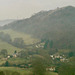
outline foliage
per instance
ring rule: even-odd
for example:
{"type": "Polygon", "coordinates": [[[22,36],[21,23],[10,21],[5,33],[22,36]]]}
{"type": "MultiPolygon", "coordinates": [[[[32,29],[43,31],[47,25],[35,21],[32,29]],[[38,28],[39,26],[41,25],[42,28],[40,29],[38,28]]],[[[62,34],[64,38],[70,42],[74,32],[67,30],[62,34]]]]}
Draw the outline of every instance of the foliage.
{"type": "Polygon", "coordinates": [[[28,45],[35,43],[36,43],[40,40],[36,38],[31,36],[32,35],[21,32],[18,32],[14,30],[10,29],[6,29],[8,30],[0,30],[0,32],[5,32],[3,33],[8,34],[12,37],[11,38],[13,42],[15,38],[23,38],[25,44],[28,45]]]}
{"type": "Polygon", "coordinates": [[[2,39],[2,40],[7,42],[10,43],[12,42],[11,38],[9,34],[5,34],[4,32],[0,32],[0,39],[2,39]]]}
{"type": "Polygon", "coordinates": [[[33,70],[34,75],[45,75],[46,70],[46,66],[45,66],[43,58],[39,57],[38,57],[32,62],[33,70]]]}
{"type": "Polygon", "coordinates": [[[27,52],[22,50],[23,51],[21,51],[18,53],[18,57],[23,58],[27,57],[28,55],[28,53],[27,52]]]}
{"type": "Polygon", "coordinates": [[[59,73],[58,71],[59,75],[75,75],[75,66],[70,65],[66,64],[62,65],[59,69],[59,73]]]}
{"type": "Polygon", "coordinates": [[[45,42],[44,49],[53,48],[53,41],[51,40],[52,41],[48,40],[45,40],[45,42]]]}
{"type": "Polygon", "coordinates": [[[3,71],[0,71],[0,75],[5,75],[3,71]]]}
{"type": "Polygon", "coordinates": [[[23,39],[21,38],[15,38],[13,42],[13,45],[19,48],[25,48],[25,44],[23,39]]]}
{"type": "Polygon", "coordinates": [[[9,34],[2,32],[0,32],[0,39],[1,39],[6,42],[16,47],[21,48],[25,48],[25,44],[23,39],[21,38],[14,38],[14,40],[12,42],[11,36],[9,34]]]}
{"type": "Polygon", "coordinates": [[[75,12],[74,14],[75,10],[75,7],[67,6],[69,7],[60,8],[60,10],[57,10],[56,8],[56,10],[41,12],[38,13],[28,19],[20,20],[12,23],[7,26],[7,29],[11,29],[10,28],[16,31],[17,31],[33,35],[33,37],[35,37],[47,39],[53,40],[54,47],[56,48],[71,49],[75,49],[75,34],[74,36],[75,32],[75,18],[74,20],[75,16],[75,12]]]}
{"type": "Polygon", "coordinates": [[[9,66],[9,62],[7,60],[4,65],[4,66],[8,67],[9,66]]]}
{"type": "Polygon", "coordinates": [[[0,53],[2,55],[6,57],[8,53],[6,49],[2,49],[0,53]]]}
{"type": "Polygon", "coordinates": [[[69,52],[68,55],[69,58],[74,56],[74,53],[73,52],[69,52]]]}
{"type": "Polygon", "coordinates": [[[12,75],[19,75],[21,74],[17,72],[13,72],[12,75]]]}

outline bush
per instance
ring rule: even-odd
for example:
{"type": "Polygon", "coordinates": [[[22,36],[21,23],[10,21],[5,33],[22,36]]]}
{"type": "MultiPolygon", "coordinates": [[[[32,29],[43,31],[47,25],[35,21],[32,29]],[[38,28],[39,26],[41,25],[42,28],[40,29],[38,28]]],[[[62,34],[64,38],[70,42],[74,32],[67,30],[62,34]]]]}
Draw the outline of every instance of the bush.
{"type": "Polygon", "coordinates": [[[43,58],[39,57],[37,57],[32,63],[33,71],[34,75],[45,75],[46,70],[46,66],[45,66],[43,58]]]}
{"type": "Polygon", "coordinates": [[[59,75],[75,75],[75,66],[70,65],[66,64],[62,65],[59,69],[59,73],[58,71],[59,75]]]}
{"type": "Polygon", "coordinates": [[[5,75],[3,71],[0,71],[0,75],[5,75]]]}
{"type": "Polygon", "coordinates": [[[17,72],[13,72],[12,75],[19,75],[21,74],[17,72]]]}

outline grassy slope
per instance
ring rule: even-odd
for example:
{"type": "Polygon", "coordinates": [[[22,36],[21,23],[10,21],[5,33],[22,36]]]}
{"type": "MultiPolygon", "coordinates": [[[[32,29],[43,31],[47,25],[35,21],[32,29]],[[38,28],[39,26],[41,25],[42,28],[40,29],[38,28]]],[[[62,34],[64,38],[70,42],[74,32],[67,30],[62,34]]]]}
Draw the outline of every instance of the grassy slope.
{"type": "MultiPolygon", "coordinates": [[[[11,67],[7,68],[9,67],[0,67],[0,71],[1,70],[5,71],[3,70],[15,71],[19,72],[21,75],[30,75],[31,71],[30,69],[24,69],[11,67]]],[[[55,73],[51,72],[47,72],[47,74],[45,75],[58,75],[55,73]]]]}
{"type": "MultiPolygon", "coordinates": [[[[15,37],[16,38],[23,38],[25,43],[28,44],[30,44],[38,42],[39,40],[31,37],[31,36],[26,34],[14,31],[10,29],[8,30],[1,30],[0,32],[8,33],[11,37],[13,41],[15,37]]],[[[19,51],[22,50],[9,44],[1,40],[0,41],[0,50],[5,49],[7,49],[9,54],[12,54],[15,50],[19,51]]]]}
{"type": "MultiPolygon", "coordinates": [[[[14,31],[10,29],[8,30],[3,30],[2,32],[8,33],[11,37],[13,41],[14,38],[23,38],[23,39],[26,44],[30,44],[38,42],[39,40],[35,38],[31,37],[31,35],[26,34],[19,32],[14,31]]],[[[0,30],[0,32],[1,32],[1,31],[0,30]]]]}
{"type": "Polygon", "coordinates": [[[46,75],[59,75],[57,73],[51,72],[47,72],[46,75]]]}
{"type": "Polygon", "coordinates": [[[3,49],[7,49],[8,53],[8,54],[12,54],[15,50],[20,51],[20,49],[9,44],[1,40],[0,41],[0,51],[3,49]]]}
{"type": "Polygon", "coordinates": [[[11,67],[7,68],[9,67],[1,67],[0,70],[1,71],[9,70],[11,72],[15,72],[16,71],[20,73],[22,75],[29,75],[30,74],[30,70],[17,68],[11,67]]]}
{"type": "Polygon", "coordinates": [[[11,64],[15,63],[16,64],[20,64],[27,63],[29,61],[23,58],[10,58],[12,59],[8,59],[8,62],[11,64]]]}
{"type": "MultiPolygon", "coordinates": [[[[17,37],[21,38],[19,37],[23,38],[26,44],[31,44],[35,42],[35,43],[39,40],[34,38],[33,38],[29,35],[22,33],[17,32],[12,30],[4,30],[0,31],[1,32],[7,33],[10,34],[10,35],[13,41],[14,38],[19,38],[17,37]]],[[[19,51],[22,50],[18,48],[13,46],[12,45],[7,43],[8,42],[5,42],[0,39],[0,51],[3,49],[7,49],[8,53],[9,54],[13,54],[15,50],[19,51]]],[[[26,61],[27,60],[15,59],[11,59],[16,63],[21,63],[26,61]]],[[[0,60],[0,64],[5,63],[5,60],[0,60]]],[[[1,54],[0,56],[1,58],[1,54]]],[[[11,61],[10,59],[9,61],[11,61]]],[[[11,63],[13,63],[12,61],[11,63]]]]}

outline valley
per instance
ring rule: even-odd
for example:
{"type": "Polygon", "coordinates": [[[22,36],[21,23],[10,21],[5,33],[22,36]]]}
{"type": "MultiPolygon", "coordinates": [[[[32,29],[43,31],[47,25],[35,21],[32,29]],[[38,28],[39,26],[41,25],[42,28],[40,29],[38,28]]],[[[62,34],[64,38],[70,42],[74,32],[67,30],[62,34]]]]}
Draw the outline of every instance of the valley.
{"type": "Polygon", "coordinates": [[[73,75],[75,74],[74,70],[75,68],[75,7],[71,6],[67,6],[65,7],[59,8],[52,10],[46,11],[42,11],[38,13],[37,13],[29,18],[18,20],[17,20],[13,22],[0,27],[0,72],[7,74],[10,73],[10,75],[14,74],[13,73],[13,71],[15,75],[19,75],[19,72],[22,75],[57,75],[71,75],[73,72],[73,75]],[[15,73],[16,72],[18,73],[15,73]]]}

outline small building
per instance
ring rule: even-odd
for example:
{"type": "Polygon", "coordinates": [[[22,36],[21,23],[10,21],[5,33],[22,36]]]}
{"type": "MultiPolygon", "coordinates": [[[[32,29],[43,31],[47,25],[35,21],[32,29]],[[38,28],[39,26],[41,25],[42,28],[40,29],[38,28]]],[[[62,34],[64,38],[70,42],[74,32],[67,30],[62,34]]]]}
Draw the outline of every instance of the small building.
{"type": "Polygon", "coordinates": [[[61,61],[62,62],[63,62],[67,59],[63,58],[59,60],[61,61]]]}
{"type": "Polygon", "coordinates": [[[10,56],[7,56],[7,58],[10,58],[10,56]]]}
{"type": "Polygon", "coordinates": [[[12,56],[15,58],[18,56],[15,54],[12,56]]]}
{"type": "Polygon", "coordinates": [[[60,58],[60,55],[55,55],[55,58],[60,58]]]}
{"type": "Polygon", "coordinates": [[[55,56],[51,55],[49,56],[52,58],[55,56]]]}
{"type": "Polygon", "coordinates": [[[37,46],[36,44],[36,48],[39,48],[38,44],[37,46]]]}
{"type": "Polygon", "coordinates": [[[18,53],[13,53],[12,55],[15,59],[17,57],[18,53]]]}
{"type": "Polygon", "coordinates": [[[55,71],[55,67],[49,67],[45,69],[47,70],[45,71],[55,71]]]}

